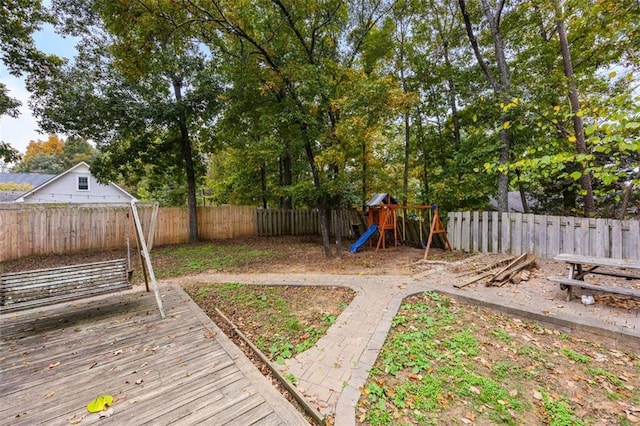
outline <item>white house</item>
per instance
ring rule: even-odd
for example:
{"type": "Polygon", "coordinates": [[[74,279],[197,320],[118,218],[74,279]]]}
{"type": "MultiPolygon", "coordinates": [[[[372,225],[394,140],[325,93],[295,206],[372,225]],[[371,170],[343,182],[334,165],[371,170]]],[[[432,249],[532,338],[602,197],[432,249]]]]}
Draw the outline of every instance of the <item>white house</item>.
{"type": "Polygon", "coordinates": [[[85,162],[81,162],[71,168],[39,185],[15,199],[15,203],[128,203],[135,199],[132,195],[113,183],[103,184],[99,183],[91,173],[89,165],[85,162]]]}

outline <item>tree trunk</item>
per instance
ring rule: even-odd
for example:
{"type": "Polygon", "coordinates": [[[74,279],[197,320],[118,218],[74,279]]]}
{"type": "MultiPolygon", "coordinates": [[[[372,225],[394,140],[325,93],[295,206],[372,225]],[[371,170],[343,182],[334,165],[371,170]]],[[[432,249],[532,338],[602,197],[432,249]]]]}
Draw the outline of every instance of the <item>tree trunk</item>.
{"type": "Polygon", "coordinates": [[[428,203],[430,198],[429,195],[429,173],[428,154],[426,145],[426,141],[424,135],[424,131],[422,121],[422,113],[418,107],[416,110],[416,119],[415,119],[417,130],[416,134],[417,136],[418,145],[422,151],[422,179],[421,179],[423,188],[422,193],[422,198],[421,203],[428,203]]]}
{"type": "Polygon", "coordinates": [[[365,211],[365,205],[367,201],[367,193],[368,189],[367,184],[367,175],[368,171],[367,162],[367,142],[365,138],[363,138],[362,145],[362,210],[365,211]]]}
{"type": "Polygon", "coordinates": [[[520,173],[521,172],[517,171],[516,172],[518,179],[518,188],[523,208],[523,213],[529,213],[529,209],[528,202],[527,202],[525,190],[520,180],[520,173]]]}
{"type": "Polygon", "coordinates": [[[325,256],[331,258],[333,255],[329,237],[329,222],[327,210],[326,196],[323,193],[320,178],[311,141],[307,139],[305,145],[305,149],[310,167],[314,184],[314,187],[319,195],[316,197],[316,204],[320,217],[320,224],[323,247],[325,254],[325,256]]]}
{"type": "MultiPolygon", "coordinates": [[[[488,22],[492,35],[498,70],[500,74],[500,80],[495,78],[480,51],[466,7],[465,0],[458,0],[459,5],[465,24],[466,31],[475,56],[482,70],[492,87],[498,101],[507,103],[510,90],[510,76],[502,38],[499,26],[504,0],[499,1],[495,12],[493,12],[488,0],[481,0],[483,13],[488,22]]],[[[510,120],[504,112],[500,116],[501,129],[499,134],[500,144],[499,165],[507,164],[509,160],[511,136],[506,123],[510,120]]],[[[498,210],[502,212],[508,211],[508,200],[509,180],[508,171],[498,173],[498,210]]]]}
{"type": "Polygon", "coordinates": [[[334,228],[335,228],[336,250],[336,256],[338,259],[342,259],[342,241],[341,243],[342,235],[342,226],[343,228],[342,216],[341,197],[337,195],[335,205],[336,203],[336,220],[334,228]]]}
{"type": "Polygon", "coordinates": [[[266,178],[266,172],[265,167],[263,164],[260,168],[261,191],[261,195],[263,207],[265,209],[269,208],[268,207],[268,203],[266,195],[267,191],[266,178]]]}
{"type": "Polygon", "coordinates": [[[403,185],[402,204],[407,206],[408,200],[408,190],[410,155],[410,121],[409,112],[405,110],[404,115],[405,138],[404,155],[403,185]]]}
{"type": "MultiPolygon", "coordinates": [[[[284,153],[281,158],[280,164],[281,168],[281,185],[286,188],[290,188],[293,183],[292,162],[291,156],[289,152],[289,148],[287,146],[284,153]]],[[[290,195],[285,196],[281,197],[281,208],[288,209],[293,209],[293,204],[292,199],[290,195]]]]}
{"type": "MultiPolygon", "coordinates": [[[[196,182],[195,166],[193,158],[193,152],[188,129],[186,123],[186,119],[182,112],[178,118],[178,122],[180,133],[181,152],[185,163],[185,169],[187,181],[187,202],[189,217],[189,243],[199,241],[197,215],[196,182]]],[[[182,83],[179,78],[174,76],[172,80],[175,98],[178,105],[182,100],[182,83]]]]}
{"type": "MultiPolygon", "coordinates": [[[[558,0],[554,3],[556,14],[556,23],[562,55],[565,76],[567,77],[569,85],[569,98],[572,111],[572,118],[576,142],[576,149],[579,154],[588,154],[586,146],[583,123],[582,119],[578,114],[580,110],[580,103],[575,79],[570,51],[564,21],[562,9],[558,0]]],[[[585,192],[584,199],[584,212],[585,216],[589,216],[594,212],[595,208],[591,177],[590,173],[586,169],[582,161],[579,165],[582,175],[580,179],[580,184],[585,192]]]]}

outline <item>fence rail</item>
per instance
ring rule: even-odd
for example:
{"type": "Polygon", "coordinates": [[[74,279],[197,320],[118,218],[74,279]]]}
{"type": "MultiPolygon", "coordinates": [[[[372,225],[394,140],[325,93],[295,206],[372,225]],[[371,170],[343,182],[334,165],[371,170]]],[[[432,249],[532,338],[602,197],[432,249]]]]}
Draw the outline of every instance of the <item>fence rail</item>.
{"type": "Polygon", "coordinates": [[[612,258],[640,260],[640,220],[624,220],[537,215],[517,213],[473,212],[449,212],[447,227],[447,233],[454,249],[470,252],[503,253],[518,255],[526,252],[533,253],[542,258],[551,258],[560,253],[565,253],[612,258]]]}

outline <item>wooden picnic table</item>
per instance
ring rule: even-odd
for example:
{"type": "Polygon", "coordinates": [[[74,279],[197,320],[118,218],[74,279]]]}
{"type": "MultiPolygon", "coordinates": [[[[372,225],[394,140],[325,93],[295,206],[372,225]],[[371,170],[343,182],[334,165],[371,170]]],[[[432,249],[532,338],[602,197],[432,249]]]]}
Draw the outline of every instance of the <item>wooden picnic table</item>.
{"type": "Polygon", "coordinates": [[[596,274],[605,275],[632,280],[640,279],[640,274],[634,272],[640,270],[640,261],[621,259],[604,258],[563,253],[555,257],[554,260],[560,262],[568,263],[568,273],[567,277],[548,277],[548,279],[554,282],[558,282],[563,290],[567,289],[567,301],[571,300],[573,287],[577,287],[636,297],[640,297],[640,289],[622,286],[613,286],[597,285],[586,282],[584,279],[587,274],[596,274]]]}

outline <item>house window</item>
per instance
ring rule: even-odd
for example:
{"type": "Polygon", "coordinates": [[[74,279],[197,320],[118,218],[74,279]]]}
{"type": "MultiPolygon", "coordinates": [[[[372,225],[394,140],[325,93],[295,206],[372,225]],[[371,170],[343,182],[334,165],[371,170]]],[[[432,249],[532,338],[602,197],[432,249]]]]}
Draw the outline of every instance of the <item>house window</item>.
{"type": "Polygon", "coordinates": [[[88,191],[89,189],[89,177],[87,176],[78,176],[77,179],[77,190],[80,191],[88,191]]]}

